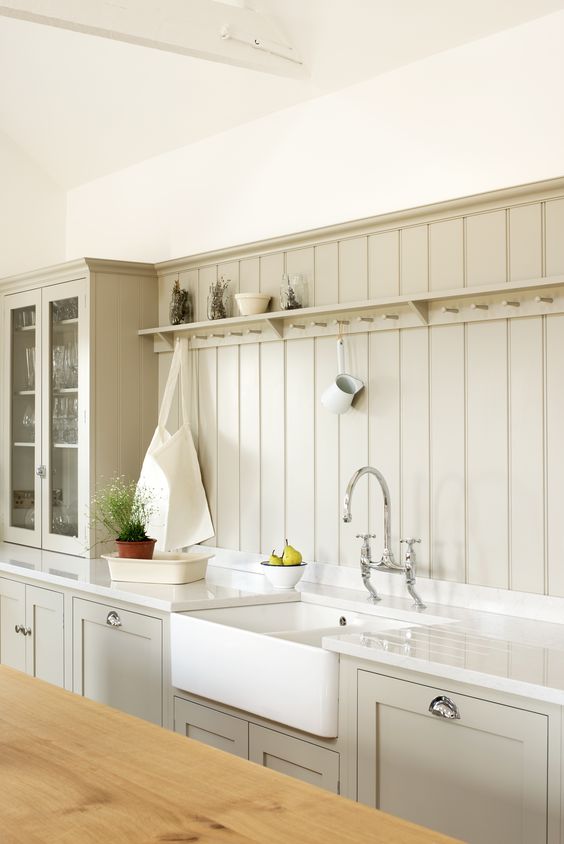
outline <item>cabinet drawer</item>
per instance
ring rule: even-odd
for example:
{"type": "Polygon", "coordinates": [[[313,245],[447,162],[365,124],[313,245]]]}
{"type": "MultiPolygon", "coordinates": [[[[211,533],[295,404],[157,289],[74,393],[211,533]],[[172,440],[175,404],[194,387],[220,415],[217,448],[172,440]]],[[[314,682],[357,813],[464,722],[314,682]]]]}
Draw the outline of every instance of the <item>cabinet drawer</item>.
{"type": "Polygon", "coordinates": [[[369,805],[474,844],[545,844],[547,833],[547,811],[548,719],[545,715],[433,687],[363,671],[358,671],[358,799],[369,805]],[[430,712],[432,702],[440,715],[430,712]]]}
{"type": "Polygon", "coordinates": [[[110,606],[75,598],[73,602],[73,691],[89,698],[153,722],[162,725],[163,688],[162,671],[162,623],[160,619],[110,606]]]}
{"type": "Polygon", "coordinates": [[[323,748],[301,739],[294,738],[273,730],[250,724],[249,731],[249,759],[265,767],[296,778],[335,793],[339,793],[339,754],[327,748],[323,748]]]}
{"type": "Polygon", "coordinates": [[[249,744],[249,725],[247,721],[218,711],[206,706],[187,701],[175,696],[174,703],[174,728],[176,732],[219,749],[247,759],[249,744]]]}

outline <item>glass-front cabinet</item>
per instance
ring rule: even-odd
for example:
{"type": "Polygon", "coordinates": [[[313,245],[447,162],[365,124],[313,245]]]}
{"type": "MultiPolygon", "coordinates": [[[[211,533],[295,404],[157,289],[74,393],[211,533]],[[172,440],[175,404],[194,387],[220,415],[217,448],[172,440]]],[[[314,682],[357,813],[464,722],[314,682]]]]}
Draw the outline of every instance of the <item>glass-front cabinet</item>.
{"type": "Polygon", "coordinates": [[[81,518],[85,517],[87,504],[80,479],[88,475],[88,462],[84,455],[86,447],[86,406],[83,397],[87,381],[87,323],[83,311],[85,304],[85,280],[77,280],[6,296],[5,321],[6,335],[9,339],[5,373],[11,399],[5,418],[5,428],[9,442],[5,472],[5,490],[8,503],[5,536],[6,540],[66,553],[84,554],[84,531],[79,531],[81,518]]]}

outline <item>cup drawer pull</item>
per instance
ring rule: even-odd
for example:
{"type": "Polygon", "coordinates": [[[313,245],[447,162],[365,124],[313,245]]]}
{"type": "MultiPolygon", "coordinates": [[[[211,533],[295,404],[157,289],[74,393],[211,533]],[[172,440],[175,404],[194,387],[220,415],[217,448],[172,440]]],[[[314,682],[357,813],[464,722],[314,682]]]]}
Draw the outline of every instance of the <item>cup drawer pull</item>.
{"type": "Polygon", "coordinates": [[[113,627],[121,627],[122,623],[120,618],[116,611],[110,611],[107,616],[106,623],[113,627]]]}
{"type": "Polygon", "coordinates": [[[438,717],[449,719],[460,719],[460,713],[457,706],[452,700],[445,696],[436,696],[431,702],[429,706],[429,712],[438,717]]]}

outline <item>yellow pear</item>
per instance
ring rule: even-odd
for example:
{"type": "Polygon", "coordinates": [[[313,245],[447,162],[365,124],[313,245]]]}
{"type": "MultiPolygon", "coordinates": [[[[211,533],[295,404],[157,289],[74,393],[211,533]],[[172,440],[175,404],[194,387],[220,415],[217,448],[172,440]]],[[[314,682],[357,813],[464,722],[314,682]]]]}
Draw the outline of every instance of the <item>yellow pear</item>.
{"type": "Polygon", "coordinates": [[[274,548],[271,555],[270,554],[269,563],[271,565],[279,566],[283,565],[283,561],[282,557],[276,555],[275,550],[274,548]]]}
{"type": "Polygon", "coordinates": [[[300,552],[289,544],[286,538],[286,544],[283,552],[282,561],[285,566],[293,566],[298,565],[302,563],[302,556],[300,552]]]}

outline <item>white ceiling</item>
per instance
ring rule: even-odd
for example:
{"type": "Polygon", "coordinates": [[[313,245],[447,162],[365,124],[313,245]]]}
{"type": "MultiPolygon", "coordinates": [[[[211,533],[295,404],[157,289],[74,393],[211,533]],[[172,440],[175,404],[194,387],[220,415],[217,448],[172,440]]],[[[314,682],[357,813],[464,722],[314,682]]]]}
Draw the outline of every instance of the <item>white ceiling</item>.
{"type": "Polygon", "coordinates": [[[308,74],[305,80],[286,78],[7,18],[0,18],[0,118],[0,130],[10,137],[60,185],[66,189],[297,103],[564,8],[564,0],[438,0],[257,0],[251,6],[274,16],[304,59],[308,74]]]}

